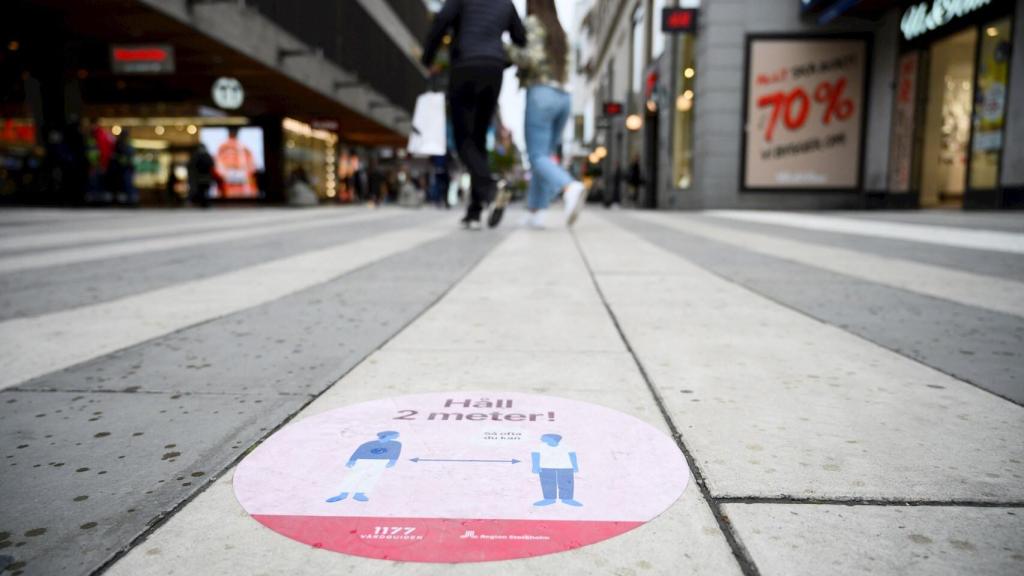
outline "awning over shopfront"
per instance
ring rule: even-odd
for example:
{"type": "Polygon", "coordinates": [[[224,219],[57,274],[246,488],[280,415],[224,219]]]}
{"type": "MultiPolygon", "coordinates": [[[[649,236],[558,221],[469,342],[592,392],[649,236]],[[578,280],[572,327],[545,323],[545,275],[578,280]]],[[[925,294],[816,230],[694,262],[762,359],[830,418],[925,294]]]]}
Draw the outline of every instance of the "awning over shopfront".
{"type": "Polygon", "coordinates": [[[815,15],[819,24],[826,24],[847,13],[854,15],[871,15],[880,13],[893,4],[894,0],[800,0],[802,10],[806,13],[810,13],[815,15]]]}
{"type": "MultiPolygon", "coordinates": [[[[325,74],[356,78],[317,52],[302,45],[253,8],[219,4],[209,6],[210,12],[196,12],[196,24],[137,0],[92,0],[83,3],[57,0],[15,1],[21,35],[20,43],[25,57],[57,59],[65,75],[73,75],[85,117],[196,116],[216,108],[210,90],[220,77],[236,78],[244,88],[244,103],[230,114],[250,117],[287,116],[310,122],[329,120],[336,122],[341,139],[363,145],[396,145],[405,142],[408,113],[390,98],[379,96],[367,105],[379,92],[364,83],[353,81],[350,87],[337,79],[324,81],[325,74]],[[115,73],[114,58],[155,57],[158,47],[170,61],[148,73],[115,73]],[[271,58],[265,50],[239,51],[239,34],[254,33],[274,37],[294,46],[290,51],[270,46],[271,58]],[[293,66],[292,59],[311,59],[293,66]]],[[[24,98],[11,97],[4,101],[4,116],[19,116],[10,109],[24,98]]]]}

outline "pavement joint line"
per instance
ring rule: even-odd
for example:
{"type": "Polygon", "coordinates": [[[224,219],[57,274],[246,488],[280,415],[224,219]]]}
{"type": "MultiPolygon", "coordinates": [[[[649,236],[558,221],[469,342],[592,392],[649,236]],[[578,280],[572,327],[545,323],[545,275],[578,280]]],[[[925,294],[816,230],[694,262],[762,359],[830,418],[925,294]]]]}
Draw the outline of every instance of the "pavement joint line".
{"type": "Polygon", "coordinates": [[[683,454],[696,484],[704,499],[710,509],[744,576],[760,576],[760,572],[750,553],[740,539],[738,534],[733,530],[731,522],[716,499],[711,493],[700,467],[687,446],[679,429],[669,414],[662,397],[655,387],[648,373],[633,347],[599,284],[596,276],[575,232],[569,231],[595,288],[616,330],[638,370],[659,411],[666,423],[677,446],[683,454]]]}
{"type": "Polygon", "coordinates": [[[899,500],[877,499],[839,499],[833,498],[825,499],[790,497],[785,496],[777,497],[737,497],[727,496],[717,498],[718,503],[722,504],[779,505],[812,505],[860,507],[864,506],[883,507],[948,507],[1001,508],[1024,508],[1024,501],[997,502],[973,500],[899,500]]]}
{"type": "MultiPolygon", "coordinates": [[[[394,332],[337,377],[329,379],[333,382],[310,397],[276,425],[267,429],[261,436],[215,473],[207,474],[205,483],[170,509],[157,515],[149,522],[144,530],[104,562],[90,572],[88,576],[99,576],[128,554],[133,549],[146,541],[149,537],[178,513],[214,485],[228,473],[237,467],[239,463],[266,440],[293,421],[298,415],[329,390],[340,384],[345,377],[358,368],[369,358],[381,350],[424,315],[431,310],[462,282],[464,278],[471,274],[488,255],[511,235],[505,231],[500,231],[503,237],[486,251],[474,262],[440,294],[406,322],[397,328],[394,332]]],[[[428,245],[447,237],[447,234],[422,245],[428,245]]],[[[368,265],[383,261],[378,260],[368,265]]],[[[399,255],[394,253],[391,257],[399,255]]]]}
{"type": "MultiPolygon", "coordinates": [[[[1000,399],[1024,408],[1024,403],[983,387],[960,376],[928,364],[921,360],[905,354],[904,352],[874,341],[843,326],[833,324],[808,312],[783,301],[761,292],[750,286],[743,284],[716,271],[702,266],[684,255],[672,252],[675,255],[721,279],[753,294],[822,324],[841,330],[872,345],[888,351],[901,357],[952,378],[1000,399]]],[[[642,221],[633,219],[637,222],[646,226],[657,226],[678,235],[688,235],[684,232],[656,222],[642,221]]],[[[890,287],[893,289],[915,294],[917,296],[936,299],[945,302],[945,300],[930,295],[915,293],[899,287],[890,287]]],[[[710,239],[704,239],[731,249],[738,250],[747,250],[737,246],[733,246],[710,239]]],[[[769,258],[786,259],[768,255],[761,255],[769,258]]],[[[959,305],[970,307],[967,303],[959,305]]],[[[628,232],[638,236],[635,232],[628,232]]],[[[625,217],[632,219],[631,215],[625,217]]],[[[809,266],[798,262],[797,264],[809,266]]]]}

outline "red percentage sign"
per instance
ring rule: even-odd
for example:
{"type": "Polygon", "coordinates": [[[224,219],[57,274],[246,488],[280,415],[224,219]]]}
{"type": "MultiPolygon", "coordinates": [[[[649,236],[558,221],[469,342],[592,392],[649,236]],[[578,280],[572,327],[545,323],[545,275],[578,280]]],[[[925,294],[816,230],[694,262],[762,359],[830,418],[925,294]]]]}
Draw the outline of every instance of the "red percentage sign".
{"type": "Polygon", "coordinates": [[[796,88],[790,92],[781,91],[763,96],[757,102],[759,108],[772,107],[772,112],[765,128],[765,141],[772,141],[775,128],[780,118],[788,130],[797,130],[803,126],[807,118],[810,107],[810,101],[804,90],[800,88],[796,88]]]}
{"type": "Polygon", "coordinates": [[[847,78],[842,78],[832,84],[827,81],[820,83],[816,89],[814,95],[816,101],[827,105],[822,122],[827,125],[832,121],[833,117],[844,120],[850,117],[854,111],[854,102],[848,98],[844,98],[844,93],[847,82],[847,78]]]}

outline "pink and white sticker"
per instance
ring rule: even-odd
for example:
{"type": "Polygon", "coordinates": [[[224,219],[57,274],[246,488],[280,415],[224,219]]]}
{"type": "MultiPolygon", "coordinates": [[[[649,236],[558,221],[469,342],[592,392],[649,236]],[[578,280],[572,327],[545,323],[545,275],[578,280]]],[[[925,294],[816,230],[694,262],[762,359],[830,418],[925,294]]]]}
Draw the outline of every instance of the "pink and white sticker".
{"type": "Polygon", "coordinates": [[[684,458],[671,438],[637,418],[598,405],[549,396],[488,392],[448,392],[396,397],[336,409],[292,424],[277,432],[242,461],[233,477],[236,497],[249,514],[270,529],[311,546],[364,557],[403,561],[457,563],[521,558],[569,550],[611,538],[652,520],[679,499],[691,476],[684,458]]]}

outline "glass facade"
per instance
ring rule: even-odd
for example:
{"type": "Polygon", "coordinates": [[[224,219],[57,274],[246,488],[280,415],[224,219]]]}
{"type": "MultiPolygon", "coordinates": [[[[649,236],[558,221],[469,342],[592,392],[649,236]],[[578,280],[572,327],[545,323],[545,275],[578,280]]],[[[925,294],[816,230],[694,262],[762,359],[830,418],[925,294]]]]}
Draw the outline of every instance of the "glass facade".
{"type": "Polygon", "coordinates": [[[998,184],[1000,164],[1004,143],[1003,133],[1008,90],[1010,53],[1012,45],[1010,40],[1011,24],[1008,16],[981,27],[981,36],[977,61],[977,79],[975,90],[972,125],[973,129],[969,170],[970,178],[969,187],[973,189],[994,189],[998,184]]]}
{"type": "Polygon", "coordinates": [[[695,39],[693,34],[683,34],[679,37],[677,51],[677,69],[675,73],[676,83],[674,90],[675,96],[673,107],[672,183],[676,188],[687,189],[691,187],[693,178],[693,129],[695,94],[696,64],[695,53],[695,39]]]}
{"type": "Polygon", "coordinates": [[[289,185],[299,180],[309,185],[320,199],[336,198],[337,194],[337,137],[334,133],[313,128],[307,124],[287,117],[283,123],[285,142],[284,169],[285,180],[289,185]]]}

